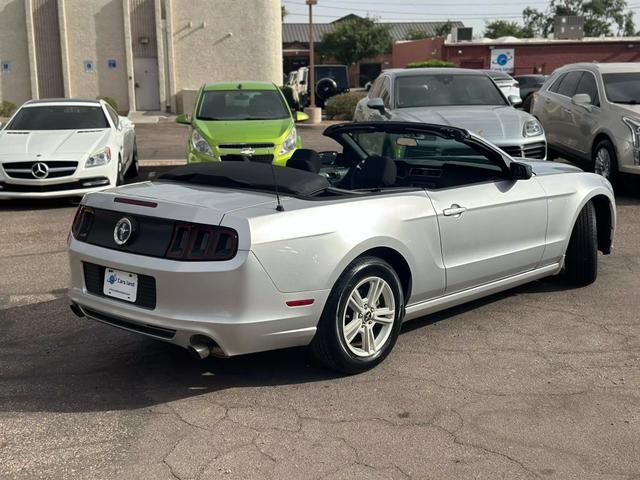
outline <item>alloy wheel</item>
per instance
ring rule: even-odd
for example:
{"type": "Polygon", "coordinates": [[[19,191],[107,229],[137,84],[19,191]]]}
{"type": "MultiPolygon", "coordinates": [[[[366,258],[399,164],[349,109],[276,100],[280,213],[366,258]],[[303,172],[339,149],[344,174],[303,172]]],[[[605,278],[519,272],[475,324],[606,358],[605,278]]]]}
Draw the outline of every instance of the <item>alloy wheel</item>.
{"type": "Polygon", "coordinates": [[[343,316],[342,323],[342,334],[349,351],[359,357],[371,357],[380,351],[391,334],[396,317],[396,307],[394,294],[389,284],[383,278],[372,276],[363,279],[350,292],[343,316]]]}

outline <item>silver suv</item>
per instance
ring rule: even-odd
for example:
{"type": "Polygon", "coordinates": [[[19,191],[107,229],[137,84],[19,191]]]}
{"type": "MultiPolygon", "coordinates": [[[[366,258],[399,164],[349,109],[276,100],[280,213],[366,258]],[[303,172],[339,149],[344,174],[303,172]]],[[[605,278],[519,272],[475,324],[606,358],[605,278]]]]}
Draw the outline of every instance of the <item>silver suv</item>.
{"type": "Polygon", "coordinates": [[[578,161],[588,161],[595,172],[613,181],[618,172],[640,174],[640,63],[584,63],[567,65],[555,71],[538,92],[534,93],[532,112],[542,125],[546,133],[550,153],[578,161]]]}

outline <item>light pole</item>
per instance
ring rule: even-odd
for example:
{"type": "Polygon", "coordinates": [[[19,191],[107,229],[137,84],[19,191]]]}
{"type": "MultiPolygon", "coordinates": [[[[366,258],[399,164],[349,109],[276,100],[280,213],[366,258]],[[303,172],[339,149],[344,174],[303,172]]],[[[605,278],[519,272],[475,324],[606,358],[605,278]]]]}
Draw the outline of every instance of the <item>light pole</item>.
{"type": "Polygon", "coordinates": [[[313,6],[317,4],[317,0],[306,0],[309,10],[308,36],[309,38],[309,66],[308,79],[307,81],[309,89],[309,105],[304,111],[310,116],[310,123],[320,123],[322,119],[321,109],[316,107],[315,100],[315,82],[314,47],[313,22],[313,6]]]}
{"type": "Polygon", "coordinates": [[[308,34],[309,42],[309,77],[308,81],[310,92],[310,97],[309,95],[310,102],[309,107],[315,107],[315,82],[314,47],[313,24],[313,5],[317,5],[317,0],[305,0],[309,8],[308,34]]]}

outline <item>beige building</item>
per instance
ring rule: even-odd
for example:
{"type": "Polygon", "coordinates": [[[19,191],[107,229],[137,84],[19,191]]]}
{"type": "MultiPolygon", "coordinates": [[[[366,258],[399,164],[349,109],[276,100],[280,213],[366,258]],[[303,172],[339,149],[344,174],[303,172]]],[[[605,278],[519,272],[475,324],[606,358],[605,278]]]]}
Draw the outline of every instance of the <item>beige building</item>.
{"type": "Polygon", "coordinates": [[[260,80],[282,84],[281,0],[0,0],[0,99],[20,104],[32,98],[77,97],[90,98],[111,97],[117,101],[119,111],[163,111],[180,112],[190,109],[196,90],[205,82],[229,80],[260,80]]]}

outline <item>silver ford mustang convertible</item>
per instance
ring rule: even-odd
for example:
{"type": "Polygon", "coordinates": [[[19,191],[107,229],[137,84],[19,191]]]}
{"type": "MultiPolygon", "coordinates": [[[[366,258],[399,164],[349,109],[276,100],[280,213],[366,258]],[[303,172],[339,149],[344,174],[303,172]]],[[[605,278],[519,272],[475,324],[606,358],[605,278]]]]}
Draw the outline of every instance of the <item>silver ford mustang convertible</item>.
{"type": "Polygon", "coordinates": [[[616,219],[614,197],[608,180],[568,165],[512,158],[464,129],[427,124],[382,122],[333,125],[324,132],[342,147],[336,152],[297,151],[285,168],[252,162],[218,162],[180,167],[151,182],[139,183],[86,195],[75,217],[69,242],[72,282],[69,292],[72,310],[78,315],[185,347],[201,358],[211,355],[228,356],[308,344],[313,354],[328,367],[348,373],[360,372],[381,362],[394,347],[402,322],[547,276],[562,274],[567,282],[580,286],[596,280],[598,251],[610,254],[616,219]]]}

